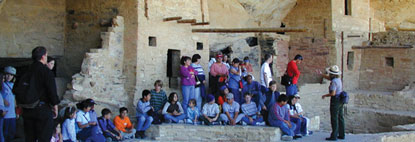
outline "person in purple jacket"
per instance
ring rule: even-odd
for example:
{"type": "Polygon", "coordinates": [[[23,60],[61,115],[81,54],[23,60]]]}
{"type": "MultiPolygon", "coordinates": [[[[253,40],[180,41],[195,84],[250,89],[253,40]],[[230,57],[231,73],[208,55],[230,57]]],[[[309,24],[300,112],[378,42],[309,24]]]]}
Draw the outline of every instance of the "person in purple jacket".
{"type": "Polygon", "coordinates": [[[295,139],[298,137],[294,136],[294,131],[296,127],[296,125],[295,124],[290,122],[289,111],[289,110],[285,105],[287,104],[288,98],[285,94],[278,96],[277,102],[273,105],[273,106],[269,114],[268,120],[271,126],[275,127],[279,127],[283,133],[283,135],[281,139],[284,141],[290,141],[294,138],[295,139]]]}
{"type": "Polygon", "coordinates": [[[194,94],[196,81],[195,80],[195,75],[197,75],[197,71],[192,67],[190,66],[191,64],[191,58],[187,56],[183,56],[180,62],[182,66],[180,68],[181,77],[182,93],[182,106],[185,114],[186,114],[189,100],[195,98],[194,94]]]}

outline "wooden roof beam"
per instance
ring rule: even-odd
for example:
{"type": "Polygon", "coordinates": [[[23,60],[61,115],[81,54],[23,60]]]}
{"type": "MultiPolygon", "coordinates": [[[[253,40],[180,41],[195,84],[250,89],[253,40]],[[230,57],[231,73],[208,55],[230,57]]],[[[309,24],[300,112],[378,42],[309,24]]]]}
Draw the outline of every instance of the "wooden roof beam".
{"type": "Polygon", "coordinates": [[[179,20],[183,18],[181,17],[168,17],[163,19],[164,22],[168,21],[179,20]]]}
{"type": "Polygon", "coordinates": [[[280,32],[307,32],[308,30],[304,28],[210,28],[206,29],[192,29],[192,32],[197,33],[242,33],[259,32],[269,32],[273,33],[280,32]]]}
{"type": "Polygon", "coordinates": [[[211,23],[207,22],[202,22],[198,23],[193,23],[190,25],[194,26],[205,25],[209,25],[211,23]]]}
{"type": "Polygon", "coordinates": [[[196,19],[180,19],[182,20],[177,20],[177,23],[196,23],[196,19]]]}

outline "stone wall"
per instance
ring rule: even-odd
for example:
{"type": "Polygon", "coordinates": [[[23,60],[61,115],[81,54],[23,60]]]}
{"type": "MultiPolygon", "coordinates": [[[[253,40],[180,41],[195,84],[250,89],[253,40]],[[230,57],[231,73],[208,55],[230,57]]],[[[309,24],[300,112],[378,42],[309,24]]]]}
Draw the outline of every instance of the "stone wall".
{"type": "Polygon", "coordinates": [[[332,31],[332,27],[331,2],[326,0],[309,1],[307,0],[298,0],[295,6],[285,18],[282,22],[288,27],[303,27],[308,29],[308,32],[298,33],[285,33],[290,36],[289,49],[288,59],[291,60],[298,54],[301,54],[304,58],[303,62],[298,67],[301,73],[299,80],[299,84],[320,82],[321,78],[317,77],[315,74],[315,69],[321,69],[326,67],[332,63],[332,59],[336,57],[335,46],[334,48],[335,39],[334,35],[332,31]]]}
{"type": "Polygon", "coordinates": [[[44,46],[48,49],[48,55],[55,56],[62,56],[64,51],[64,34],[65,14],[65,1],[59,0],[33,0],[29,1],[23,0],[12,0],[4,1],[4,0],[0,2],[0,28],[0,50],[1,48],[0,57],[26,58],[31,57],[31,52],[34,47],[39,45],[44,46]]]}
{"type": "Polygon", "coordinates": [[[391,48],[387,49],[375,48],[372,49],[368,48],[366,49],[362,49],[362,54],[360,72],[360,79],[359,83],[360,89],[370,90],[385,91],[395,91],[403,89],[407,85],[415,80],[414,64],[413,55],[415,55],[414,49],[410,48],[406,48],[395,49],[391,48]],[[392,65],[388,65],[388,63],[391,59],[392,65]]]}
{"type": "MultiPolygon", "coordinates": [[[[200,1],[188,0],[165,0],[163,1],[147,1],[147,3],[143,1],[139,1],[138,12],[138,45],[137,49],[136,88],[134,99],[134,106],[141,96],[141,92],[145,89],[154,89],[153,83],[157,80],[162,80],[164,85],[163,88],[167,93],[167,95],[174,91],[181,97],[181,90],[180,86],[173,88],[168,84],[180,84],[180,78],[176,77],[169,78],[167,75],[168,51],[170,49],[180,51],[180,56],[191,56],[196,53],[202,55],[201,64],[205,70],[205,74],[207,74],[207,68],[209,53],[209,42],[206,34],[196,34],[191,32],[193,28],[208,27],[210,26],[192,26],[189,24],[182,24],[175,21],[169,21],[163,22],[163,18],[180,16],[184,19],[196,19],[198,23],[202,21],[200,1]],[[156,45],[152,46],[149,45],[149,37],[156,37],[156,45]],[[203,50],[196,50],[197,41],[203,43],[203,50]],[[147,5],[148,10],[144,9],[147,5]]],[[[203,12],[207,20],[209,16],[207,12],[203,12]]],[[[206,11],[207,8],[207,3],[205,2],[203,6],[206,11]]],[[[173,70],[175,73],[179,72],[179,70],[173,70]]]]}
{"type": "Polygon", "coordinates": [[[149,137],[153,138],[157,141],[243,141],[241,142],[250,141],[280,141],[281,137],[281,132],[279,128],[273,127],[247,126],[198,126],[175,124],[164,124],[162,125],[152,125],[146,132],[149,137]],[[177,130],[184,130],[182,131],[175,131],[177,130]]]}
{"type": "Polygon", "coordinates": [[[386,32],[382,32],[374,33],[373,36],[372,45],[391,46],[414,46],[415,44],[415,32],[405,31],[399,31],[391,30],[386,32]]]}
{"type": "MultiPolygon", "coordinates": [[[[100,0],[90,0],[86,1],[82,0],[72,0],[70,1],[66,1],[66,6],[65,45],[65,53],[64,57],[60,63],[61,65],[59,69],[63,71],[58,74],[60,76],[69,77],[81,70],[81,65],[84,54],[91,49],[97,48],[101,48],[101,44],[100,33],[106,31],[108,26],[112,26],[110,19],[118,15],[126,17],[126,25],[129,32],[134,29],[133,25],[137,26],[136,12],[132,13],[137,2],[133,0],[120,1],[114,0],[108,0],[104,1],[100,0]]],[[[134,33],[133,33],[126,36],[126,38],[134,37],[134,33]]]]}
{"type": "Polygon", "coordinates": [[[85,99],[90,98],[94,99],[97,103],[98,108],[96,110],[98,113],[104,107],[112,108],[115,113],[118,108],[126,106],[127,102],[129,99],[125,91],[124,86],[126,78],[123,74],[124,46],[124,20],[122,16],[118,16],[110,21],[113,26],[108,29],[108,32],[101,32],[102,44],[102,48],[98,49],[91,49],[91,51],[86,54],[81,67],[82,68],[81,72],[74,75],[72,82],[65,95],[62,104],[74,102],[78,102],[85,99]]]}

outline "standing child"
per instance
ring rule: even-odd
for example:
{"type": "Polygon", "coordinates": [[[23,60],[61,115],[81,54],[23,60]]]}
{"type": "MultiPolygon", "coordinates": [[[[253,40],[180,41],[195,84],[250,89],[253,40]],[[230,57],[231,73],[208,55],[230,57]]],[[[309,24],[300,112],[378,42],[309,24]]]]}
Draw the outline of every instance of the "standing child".
{"type": "Polygon", "coordinates": [[[228,93],[226,97],[227,98],[227,102],[223,104],[223,114],[221,114],[221,120],[225,122],[225,123],[229,123],[229,125],[235,125],[241,120],[244,115],[243,114],[239,114],[240,105],[236,102],[235,102],[233,98],[233,94],[232,93],[228,93]]]}
{"type": "Polygon", "coordinates": [[[169,95],[169,102],[166,103],[163,109],[163,112],[165,120],[169,123],[174,122],[172,123],[177,123],[181,122],[185,119],[186,115],[184,113],[182,106],[178,100],[178,98],[177,93],[173,92],[169,95]]]}
{"type": "Polygon", "coordinates": [[[104,138],[105,137],[107,142],[117,141],[121,141],[122,139],[121,132],[117,129],[116,129],[114,124],[112,123],[111,118],[111,112],[108,108],[104,108],[101,112],[102,116],[98,118],[99,125],[104,134],[104,138]]]}
{"type": "Polygon", "coordinates": [[[220,112],[218,104],[215,103],[215,99],[213,95],[209,94],[207,98],[208,103],[207,103],[203,106],[203,110],[202,113],[203,115],[202,119],[206,125],[211,125],[216,122],[219,122],[219,116],[220,112]]]}
{"type": "Polygon", "coordinates": [[[294,135],[294,131],[296,127],[296,125],[290,122],[289,111],[287,107],[285,105],[287,104],[288,98],[286,95],[281,95],[278,97],[277,104],[276,102],[269,113],[268,122],[269,120],[270,125],[275,127],[279,127],[283,133],[283,135],[281,139],[284,141],[288,141],[292,140],[294,135]]]}
{"type": "Polygon", "coordinates": [[[128,116],[127,117],[128,111],[129,110],[125,107],[123,107],[119,109],[120,115],[116,116],[114,119],[114,123],[117,129],[121,131],[121,132],[122,139],[133,139],[135,137],[136,129],[132,126],[134,126],[131,122],[128,116]]]}
{"type": "Polygon", "coordinates": [[[1,90],[1,94],[4,100],[4,104],[7,112],[5,116],[4,117],[4,128],[3,126],[4,134],[4,140],[8,142],[13,140],[15,136],[16,130],[16,115],[15,111],[16,107],[15,100],[15,96],[12,92],[12,91],[14,84],[16,72],[15,68],[10,66],[6,66],[4,70],[5,74],[5,80],[1,85],[3,86],[3,90],[1,90]]]}
{"type": "Polygon", "coordinates": [[[263,121],[263,120],[262,116],[260,116],[258,108],[256,104],[256,103],[251,101],[252,95],[253,94],[248,93],[244,95],[245,101],[245,103],[241,106],[243,114],[245,115],[242,119],[244,125],[248,124],[249,125],[265,125],[265,123],[263,121]]]}
{"type": "Polygon", "coordinates": [[[76,135],[75,124],[76,112],[76,108],[74,107],[67,107],[65,110],[64,117],[64,121],[62,125],[62,138],[63,142],[76,142],[76,135]]]}
{"type": "Polygon", "coordinates": [[[138,132],[138,137],[142,138],[142,139],[146,138],[145,133],[145,132],[150,126],[153,120],[153,117],[148,115],[147,113],[155,111],[154,110],[152,106],[150,106],[151,94],[149,90],[143,90],[142,94],[142,98],[138,101],[136,110],[137,124],[136,128],[138,132]]]}
{"type": "Polygon", "coordinates": [[[186,123],[188,123],[196,125],[198,122],[198,121],[200,114],[199,109],[196,107],[197,103],[196,105],[196,100],[194,99],[190,99],[189,102],[189,106],[187,112],[187,116],[186,123]]]}

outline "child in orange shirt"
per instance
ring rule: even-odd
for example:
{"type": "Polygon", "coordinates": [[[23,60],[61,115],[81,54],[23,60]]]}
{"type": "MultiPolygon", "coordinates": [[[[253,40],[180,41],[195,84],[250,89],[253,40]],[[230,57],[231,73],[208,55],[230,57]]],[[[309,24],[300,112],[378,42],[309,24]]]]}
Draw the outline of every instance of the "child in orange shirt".
{"type": "Polygon", "coordinates": [[[132,126],[134,126],[131,122],[128,116],[127,115],[128,113],[128,109],[126,107],[122,107],[121,109],[120,107],[120,115],[116,116],[114,119],[114,123],[116,128],[121,131],[121,135],[123,139],[134,139],[135,133],[136,133],[136,129],[132,126]]]}

